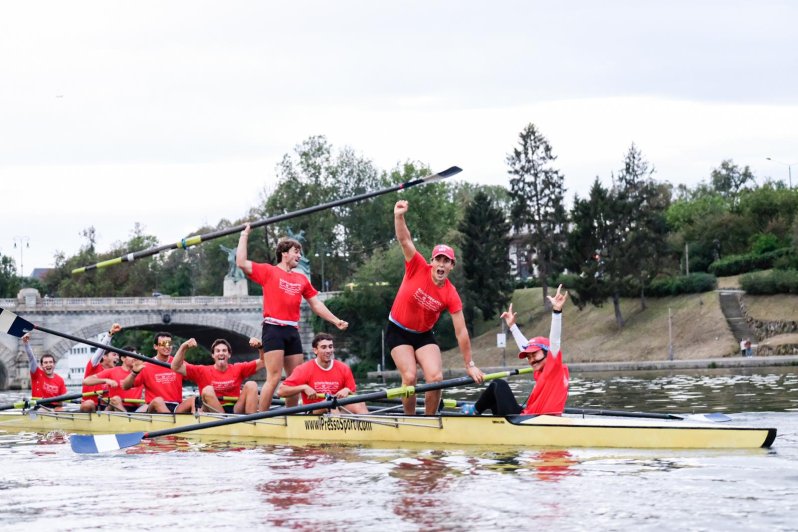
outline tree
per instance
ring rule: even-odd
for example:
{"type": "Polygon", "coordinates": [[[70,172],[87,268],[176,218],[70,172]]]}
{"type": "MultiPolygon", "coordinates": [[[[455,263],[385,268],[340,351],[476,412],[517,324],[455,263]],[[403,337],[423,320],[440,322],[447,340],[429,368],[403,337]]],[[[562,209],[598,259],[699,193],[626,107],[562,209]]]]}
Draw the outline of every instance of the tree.
{"type": "Polygon", "coordinates": [[[740,193],[750,183],[755,183],[755,178],[748,165],[741,169],[730,159],[721,162],[720,167],[712,170],[710,180],[713,189],[723,197],[728,200],[733,209],[736,207],[740,193]]]}
{"type": "Polygon", "coordinates": [[[0,298],[15,298],[17,295],[21,287],[20,279],[16,274],[15,262],[11,257],[0,254],[0,298]]]}
{"type": "Polygon", "coordinates": [[[494,205],[486,193],[480,191],[475,195],[473,200],[465,209],[464,217],[459,226],[462,237],[462,247],[461,260],[465,277],[464,298],[466,303],[465,312],[466,321],[473,332],[474,308],[479,309],[484,319],[491,319],[503,310],[512,297],[513,285],[510,275],[510,263],[507,251],[510,240],[509,233],[511,227],[502,211],[494,205]]]}
{"type": "Polygon", "coordinates": [[[551,166],[556,159],[547,140],[537,129],[534,124],[529,124],[519,135],[519,145],[506,159],[509,169],[508,173],[513,176],[510,181],[510,193],[512,200],[512,221],[516,233],[525,233],[527,237],[527,264],[537,264],[538,278],[543,289],[543,303],[547,305],[548,278],[559,266],[558,261],[563,249],[567,219],[563,201],[565,189],[563,175],[551,166]]]}

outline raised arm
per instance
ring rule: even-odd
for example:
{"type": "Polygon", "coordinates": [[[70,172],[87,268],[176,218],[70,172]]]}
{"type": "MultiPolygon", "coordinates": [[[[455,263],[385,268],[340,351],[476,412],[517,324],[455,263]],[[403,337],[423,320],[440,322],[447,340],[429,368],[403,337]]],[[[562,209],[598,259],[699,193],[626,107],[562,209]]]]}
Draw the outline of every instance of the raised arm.
{"type": "Polygon", "coordinates": [[[131,389],[134,385],[135,380],[137,375],[144,369],[145,363],[141,361],[136,360],[133,365],[131,372],[121,381],[121,387],[125,390],[131,389]]]}
{"type": "Polygon", "coordinates": [[[513,312],[512,302],[506,311],[501,314],[501,318],[505,319],[505,321],[513,337],[517,344],[519,351],[523,351],[527,346],[529,342],[527,338],[525,337],[516,324],[517,313],[513,312]]]}
{"type": "Polygon", "coordinates": [[[26,333],[21,337],[25,351],[27,355],[31,374],[35,373],[38,367],[38,363],[32,350],[29,344],[30,338],[30,333],[26,333]]]}
{"type": "Polygon", "coordinates": [[[248,253],[247,249],[248,243],[248,239],[251,229],[248,223],[242,232],[241,232],[236,252],[236,265],[249,277],[252,273],[252,262],[248,258],[248,253]]]}
{"type": "MultiPolygon", "coordinates": [[[[112,336],[123,329],[119,323],[114,323],[111,328],[103,337],[100,342],[107,345],[110,344],[112,336]]],[[[91,359],[91,364],[94,368],[99,365],[102,358],[107,352],[104,348],[97,348],[94,353],[91,359]]]]}
{"type": "Polygon", "coordinates": [[[395,234],[398,241],[401,245],[405,261],[410,261],[416,252],[415,246],[405,220],[405,214],[409,208],[407,200],[400,200],[396,202],[394,210],[395,234]]]}
{"type": "Polygon", "coordinates": [[[317,296],[314,296],[307,300],[307,301],[312,311],[326,321],[332,324],[340,330],[346,330],[349,323],[335,316],[317,296]]]}
{"type": "Polygon", "coordinates": [[[256,348],[259,353],[259,358],[256,364],[256,369],[259,371],[265,367],[265,352],[263,348],[262,340],[258,338],[252,337],[249,340],[250,347],[256,348]]]}
{"type": "Polygon", "coordinates": [[[181,344],[171,362],[171,369],[176,372],[186,377],[185,359],[185,355],[188,349],[196,347],[197,343],[193,337],[181,344]]]}
{"type": "Polygon", "coordinates": [[[562,312],[563,307],[568,295],[568,292],[561,293],[562,285],[559,285],[555,296],[547,296],[552,306],[552,318],[549,336],[550,346],[550,355],[556,357],[560,353],[561,349],[562,312]]]}

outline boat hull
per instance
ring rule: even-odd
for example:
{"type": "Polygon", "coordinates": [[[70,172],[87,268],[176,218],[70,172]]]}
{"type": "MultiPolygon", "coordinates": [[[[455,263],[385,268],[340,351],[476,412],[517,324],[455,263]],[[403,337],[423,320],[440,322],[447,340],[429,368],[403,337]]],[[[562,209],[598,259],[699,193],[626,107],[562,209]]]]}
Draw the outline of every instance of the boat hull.
{"type": "MultiPolygon", "coordinates": [[[[388,444],[475,445],[482,446],[656,448],[747,448],[770,447],[776,437],[776,428],[744,427],[718,423],[627,419],[599,417],[521,416],[498,417],[492,416],[393,416],[387,415],[339,416],[290,415],[228,425],[184,433],[185,437],[200,436],[232,441],[249,440],[288,441],[363,444],[381,443],[388,444]]],[[[226,416],[208,415],[185,415],[55,412],[13,412],[0,412],[0,430],[108,434],[147,432],[176,427],[188,427],[199,422],[213,421],[226,416]]]]}

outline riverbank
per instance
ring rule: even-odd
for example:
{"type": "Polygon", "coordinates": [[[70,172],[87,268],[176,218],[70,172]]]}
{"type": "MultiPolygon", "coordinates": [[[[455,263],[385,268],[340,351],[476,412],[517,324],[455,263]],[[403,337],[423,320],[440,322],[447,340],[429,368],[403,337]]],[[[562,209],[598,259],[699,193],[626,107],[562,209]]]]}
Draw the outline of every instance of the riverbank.
{"type": "MultiPolygon", "coordinates": [[[[625,361],[578,363],[567,363],[571,375],[582,373],[643,371],[667,371],[672,370],[762,367],[798,366],[798,355],[783,356],[751,357],[734,357],[680,360],[642,361],[625,361]]],[[[397,371],[377,371],[367,373],[369,379],[401,380],[397,371]]],[[[466,374],[464,368],[450,367],[444,369],[444,379],[462,376],[466,374]]],[[[508,367],[492,366],[479,368],[486,373],[505,371],[508,367]]],[[[509,368],[526,367],[520,364],[509,368]]],[[[419,378],[423,377],[419,372],[419,378]]]]}

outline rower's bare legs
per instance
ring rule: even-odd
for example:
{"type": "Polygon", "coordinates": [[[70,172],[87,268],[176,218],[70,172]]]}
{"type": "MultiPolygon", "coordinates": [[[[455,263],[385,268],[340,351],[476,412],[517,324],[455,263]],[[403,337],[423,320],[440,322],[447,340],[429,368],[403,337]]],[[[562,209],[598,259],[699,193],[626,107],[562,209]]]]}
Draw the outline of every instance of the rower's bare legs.
{"type": "Polygon", "coordinates": [[[259,401],[257,383],[254,381],[248,381],[243,384],[240,396],[233,409],[234,413],[239,414],[248,414],[255,413],[259,405],[259,401]]]}
{"type": "MultiPolygon", "coordinates": [[[[284,365],[286,378],[300,365],[304,362],[304,355],[300,353],[284,357],[284,365]]],[[[290,407],[298,405],[301,394],[297,394],[285,398],[285,406],[290,407]]]]}
{"type": "Polygon", "coordinates": [[[279,384],[282,373],[284,361],[284,350],[274,350],[264,353],[264,364],[266,368],[267,375],[262,390],[259,402],[259,411],[264,412],[269,410],[274,393],[279,384]]]}
{"type": "Polygon", "coordinates": [[[174,412],[176,414],[180,414],[195,413],[195,396],[190,396],[182,401],[175,409],[174,412]]]}
{"type": "MultiPolygon", "coordinates": [[[[391,351],[391,355],[397,369],[401,377],[403,386],[415,386],[417,381],[416,353],[411,345],[400,345],[395,347],[391,351]]],[[[407,415],[414,415],[416,410],[416,396],[414,395],[402,399],[404,412],[407,415]]]]}
{"type": "MultiPolygon", "coordinates": [[[[442,359],[439,346],[435,344],[428,344],[416,350],[416,357],[424,375],[425,384],[443,381],[442,368],[442,359]]],[[[440,389],[434,391],[429,391],[425,393],[425,415],[436,415],[442,392],[440,389]]]]}
{"type": "Polygon", "coordinates": [[[110,397],[108,409],[112,411],[119,411],[124,412],[128,411],[124,407],[122,398],[118,396],[110,397]]]}
{"type": "Polygon", "coordinates": [[[224,413],[224,409],[221,403],[217,397],[214,389],[212,385],[207,385],[201,390],[202,410],[203,412],[220,413],[224,413]]]}
{"type": "Polygon", "coordinates": [[[87,400],[83,400],[79,408],[79,412],[83,412],[92,413],[97,411],[97,405],[93,401],[87,400]]]}
{"type": "Polygon", "coordinates": [[[155,397],[149,404],[147,408],[147,413],[164,413],[168,414],[170,411],[166,405],[164,400],[160,397],[155,397]]]}
{"type": "Polygon", "coordinates": [[[365,403],[361,402],[362,403],[347,404],[349,405],[339,407],[343,413],[348,413],[361,415],[368,414],[368,408],[365,403]]]}

